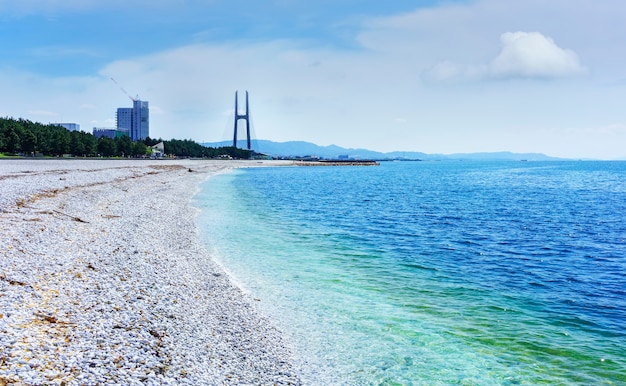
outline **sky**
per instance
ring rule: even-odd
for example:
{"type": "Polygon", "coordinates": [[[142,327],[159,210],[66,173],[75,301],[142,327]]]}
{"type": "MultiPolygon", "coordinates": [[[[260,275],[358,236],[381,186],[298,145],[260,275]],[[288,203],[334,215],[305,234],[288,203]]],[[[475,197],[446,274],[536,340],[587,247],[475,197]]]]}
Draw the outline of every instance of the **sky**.
{"type": "MultiPolygon", "coordinates": [[[[0,115],[45,123],[71,122],[90,132],[93,127],[114,127],[117,107],[133,107],[130,97],[150,101],[150,137],[213,142],[230,139],[233,135],[235,91],[239,91],[240,109],[248,90],[254,138],[280,142],[301,141],[380,151],[417,151],[432,154],[508,151],[521,153],[536,152],[558,157],[582,159],[626,159],[626,3],[622,0],[316,0],[0,0],[0,115]]],[[[239,140],[245,139],[244,121],[239,121],[239,140]]]]}

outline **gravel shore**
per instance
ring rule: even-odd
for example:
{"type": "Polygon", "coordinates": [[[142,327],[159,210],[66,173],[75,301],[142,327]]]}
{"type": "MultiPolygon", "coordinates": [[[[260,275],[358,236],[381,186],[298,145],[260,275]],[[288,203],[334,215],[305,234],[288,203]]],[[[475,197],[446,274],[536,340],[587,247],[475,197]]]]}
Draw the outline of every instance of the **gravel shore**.
{"type": "Polygon", "coordinates": [[[145,384],[153,385],[300,384],[300,378],[292,363],[290,350],[272,322],[257,312],[253,300],[241,292],[199,244],[194,217],[197,211],[189,204],[200,183],[214,174],[251,164],[223,161],[0,160],[0,384],[48,385],[145,384]]]}

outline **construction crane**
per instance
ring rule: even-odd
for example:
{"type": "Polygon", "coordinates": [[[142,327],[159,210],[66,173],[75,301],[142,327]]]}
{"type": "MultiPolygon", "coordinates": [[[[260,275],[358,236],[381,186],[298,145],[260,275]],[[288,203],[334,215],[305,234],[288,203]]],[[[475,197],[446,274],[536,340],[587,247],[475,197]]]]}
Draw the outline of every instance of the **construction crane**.
{"type": "Polygon", "coordinates": [[[132,98],[121,85],[119,85],[117,81],[112,77],[110,79],[120,88],[123,93],[127,96],[134,102],[138,99],[138,95],[137,98],[132,98]]]}

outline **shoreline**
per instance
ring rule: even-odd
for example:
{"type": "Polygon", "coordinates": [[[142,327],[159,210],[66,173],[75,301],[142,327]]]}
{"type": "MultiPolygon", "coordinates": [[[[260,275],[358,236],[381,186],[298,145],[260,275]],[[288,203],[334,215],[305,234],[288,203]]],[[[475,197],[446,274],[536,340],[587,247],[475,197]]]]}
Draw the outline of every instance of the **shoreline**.
{"type": "Polygon", "coordinates": [[[301,384],[288,344],[273,323],[255,309],[253,301],[242,292],[200,244],[195,218],[198,211],[190,204],[201,183],[212,176],[235,168],[282,165],[274,162],[180,160],[58,160],[0,160],[0,182],[3,192],[0,198],[0,225],[4,231],[0,239],[0,312],[0,384],[90,384],[111,382],[126,384],[301,384]]]}

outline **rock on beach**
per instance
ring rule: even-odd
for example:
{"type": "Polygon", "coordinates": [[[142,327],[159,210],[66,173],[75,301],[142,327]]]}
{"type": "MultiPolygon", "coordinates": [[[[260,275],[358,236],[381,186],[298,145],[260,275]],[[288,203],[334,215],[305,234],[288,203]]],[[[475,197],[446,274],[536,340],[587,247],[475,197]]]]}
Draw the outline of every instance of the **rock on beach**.
{"type": "Polygon", "coordinates": [[[251,299],[232,283],[227,274],[213,261],[199,242],[194,217],[198,212],[189,204],[200,183],[215,174],[250,164],[231,161],[151,160],[0,160],[0,384],[47,385],[145,385],[301,384],[289,347],[271,321],[257,311],[251,299]]]}

